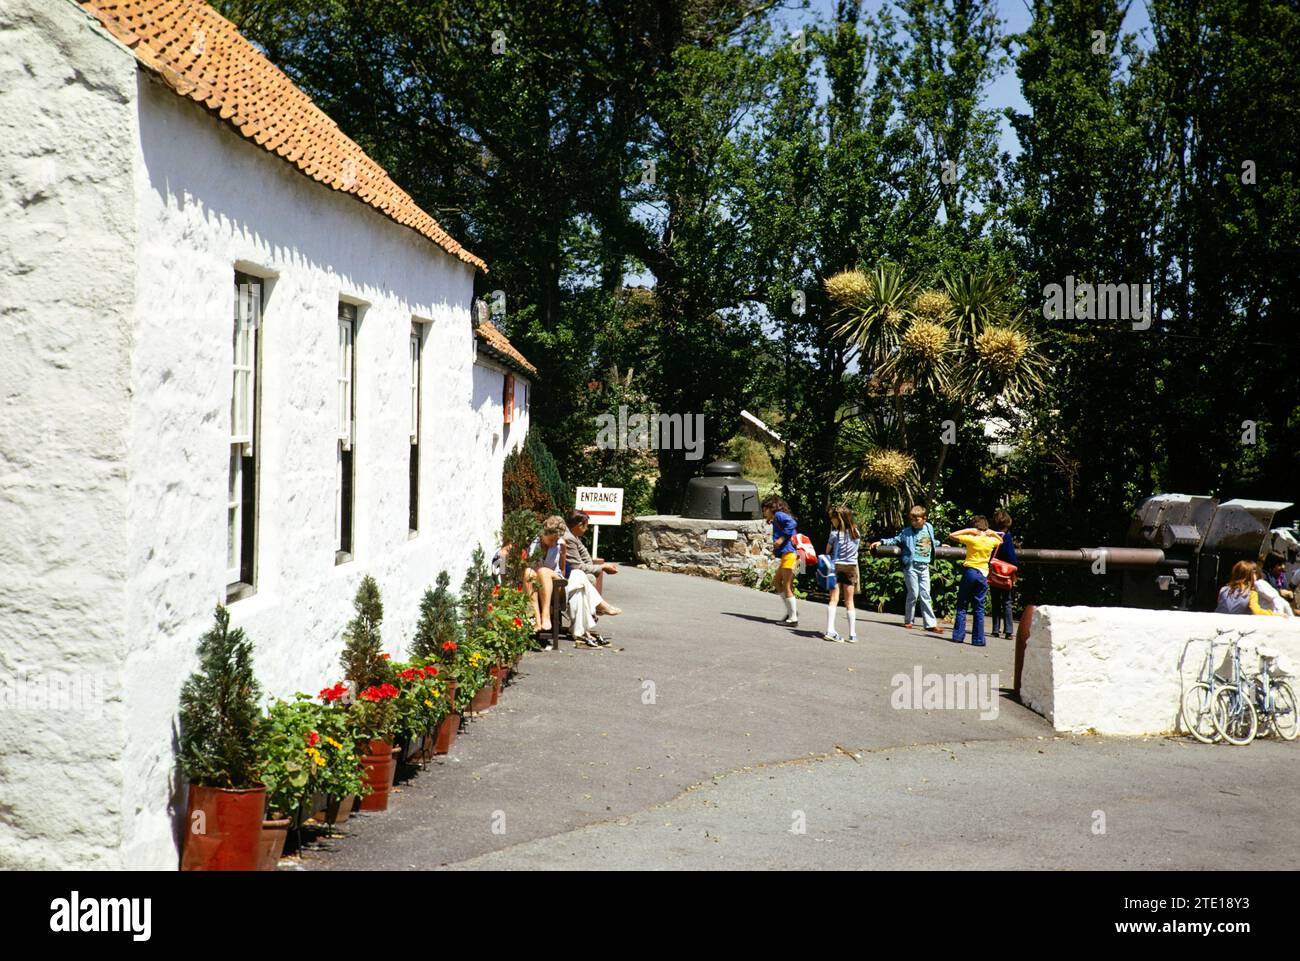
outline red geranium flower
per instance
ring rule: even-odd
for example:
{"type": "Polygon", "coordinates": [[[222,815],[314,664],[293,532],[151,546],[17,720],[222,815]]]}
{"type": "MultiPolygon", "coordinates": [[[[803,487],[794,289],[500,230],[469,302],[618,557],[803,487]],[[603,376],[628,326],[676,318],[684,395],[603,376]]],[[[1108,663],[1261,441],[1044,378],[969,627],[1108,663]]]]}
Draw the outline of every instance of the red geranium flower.
{"type": "Polygon", "coordinates": [[[397,696],[399,692],[396,687],[388,683],[382,684],[383,685],[367,687],[358,697],[371,702],[376,702],[397,696]]]}
{"type": "Polygon", "coordinates": [[[341,681],[332,687],[323,689],[317,696],[328,703],[332,703],[345,695],[347,691],[346,685],[341,681]]]}
{"type": "Polygon", "coordinates": [[[493,603],[488,603],[487,606],[487,610],[490,614],[493,611],[494,607],[493,603]]]}
{"type": "Polygon", "coordinates": [[[380,656],[385,660],[390,660],[392,655],[388,653],[384,653],[380,656]]]}
{"type": "Polygon", "coordinates": [[[314,730],[307,733],[306,738],[308,746],[313,748],[316,747],[320,740],[320,735],[314,730]]]}
{"type": "Polygon", "coordinates": [[[517,615],[513,620],[513,624],[516,629],[522,627],[522,620],[517,615]]]}
{"type": "Polygon", "coordinates": [[[495,597],[499,595],[501,589],[501,585],[499,584],[493,587],[492,596],[495,597]]]}
{"type": "Polygon", "coordinates": [[[441,646],[441,650],[449,652],[453,652],[457,650],[458,646],[454,641],[446,641],[441,646]]]}

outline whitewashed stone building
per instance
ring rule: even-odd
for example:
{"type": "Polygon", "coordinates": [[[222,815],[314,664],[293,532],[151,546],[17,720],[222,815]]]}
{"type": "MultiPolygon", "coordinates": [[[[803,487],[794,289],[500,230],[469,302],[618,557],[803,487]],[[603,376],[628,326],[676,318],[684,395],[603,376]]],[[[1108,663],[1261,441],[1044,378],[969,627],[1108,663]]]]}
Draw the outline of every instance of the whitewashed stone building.
{"type": "Polygon", "coordinates": [[[413,631],[421,592],[445,568],[457,584],[476,545],[492,546],[500,524],[501,459],[527,432],[530,365],[493,326],[470,322],[475,274],[486,266],[457,243],[231,25],[200,0],[6,0],[0,7],[0,754],[0,867],[175,867],[184,791],[174,758],[176,698],[218,601],[255,642],[257,672],[269,695],[312,692],[337,679],[341,636],[360,577],[373,574],[385,594],[387,648],[399,655],[413,631]]]}

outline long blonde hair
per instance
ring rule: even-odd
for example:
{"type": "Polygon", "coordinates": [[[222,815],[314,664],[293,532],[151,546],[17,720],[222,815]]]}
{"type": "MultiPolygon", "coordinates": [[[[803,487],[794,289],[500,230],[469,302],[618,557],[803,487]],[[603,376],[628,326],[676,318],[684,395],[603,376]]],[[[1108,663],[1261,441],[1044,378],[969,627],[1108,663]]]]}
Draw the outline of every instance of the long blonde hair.
{"type": "Polygon", "coordinates": [[[845,532],[854,540],[860,539],[860,533],[854,521],[852,512],[845,505],[838,505],[829,510],[828,515],[833,529],[845,532]]]}

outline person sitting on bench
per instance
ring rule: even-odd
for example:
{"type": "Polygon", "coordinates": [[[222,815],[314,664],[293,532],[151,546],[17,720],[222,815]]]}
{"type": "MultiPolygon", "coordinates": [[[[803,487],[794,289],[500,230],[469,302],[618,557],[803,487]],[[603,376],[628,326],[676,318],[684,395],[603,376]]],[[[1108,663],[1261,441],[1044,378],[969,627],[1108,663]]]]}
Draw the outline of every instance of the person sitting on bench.
{"type": "Polygon", "coordinates": [[[551,631],[551,598],[556,581],[564,582],[565,553],[564,538],[566,531],[563,518],[554,515],[545,519],[540,533],[528,548],[528,556],[532,563],[524,572],[524,579],[529,591],[534,624],[537,631],[544,633],[551,631]]]}
{"type": "Polygon", "coordinates": [[[582,570],[587,576],[595,581],[597,590],[603,594],[603,575],[619,573],[617,565],[605,562],[600,558],[593,558],[588,551],[583,540],[590,528],[590,517],[584,512],[576,510],[569,512],[566,518],[567,532],[564,539],[567,551],[567,563],[569,571],[575,568],[582,570]]]}
{"type": "MultiPolygon", "coordinates": [[[[618,572],[614,564],[606,565],[593,561],[578,533],[570,526],[564,537],[567,609],[572,625],[575,642],[594,647],[609,643],[593,630],[599,615],[615,616],[622,613],[620,609],[607,603],[600,594],[595,578],[605,572],[618,572]]],[[[585,513],[576,511],[569,515],[571,525],[576,522],[577,531],[585,533],[590,518],[585,513]]]]}

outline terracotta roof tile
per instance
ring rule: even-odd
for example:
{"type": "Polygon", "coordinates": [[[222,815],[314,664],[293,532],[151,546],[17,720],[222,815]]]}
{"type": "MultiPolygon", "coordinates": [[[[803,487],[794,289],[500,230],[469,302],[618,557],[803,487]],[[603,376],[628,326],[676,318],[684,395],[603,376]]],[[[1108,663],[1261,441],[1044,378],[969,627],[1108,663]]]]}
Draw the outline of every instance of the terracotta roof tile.
{"type": "Polygon", "coordinates": [[[160,75],[175,91],[202,104],[236,127],[245,137],[289,161],[305,173],[339,191],[353,194],[395,221],[414,230],[464,262],[486,272],[484,262],[464,248],[390,179],[382,167],[376,163],[224,17],[202,0],[79,0],[80,4],[135,54],[141,64],[160,75]]]}
{"type": "Polygon", "coordinates": [[[517,350],[504,333],[489,321],[485,320],[480,322],[476,328],[476,334],[480,341],[486,344],[490,352],[511,366],[515,367],[523,372],[536,377],[537,369],[517,350]]]}

